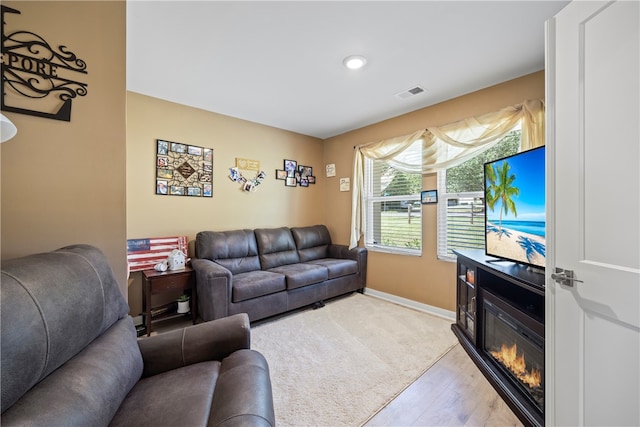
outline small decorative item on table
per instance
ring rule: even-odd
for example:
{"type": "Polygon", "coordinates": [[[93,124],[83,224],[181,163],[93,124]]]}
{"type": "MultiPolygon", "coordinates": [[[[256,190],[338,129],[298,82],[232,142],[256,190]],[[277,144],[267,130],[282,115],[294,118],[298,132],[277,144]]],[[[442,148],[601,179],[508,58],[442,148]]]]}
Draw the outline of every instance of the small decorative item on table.
{"type": "Polygon", "coordinates": [[[466,281],[471,284],[474,285],[475,283],[475,274],[474,270],[470,269],[469,268],[466,272],[466,281]]]}
{"type": "Polygon", "coordinates": [[[168,266],[168,270],[172,270],[171,271],[183,269],[185,268],[186,260],[185,254],[183,252],[174,249],[168,256],[167,260],[168,266]]]}

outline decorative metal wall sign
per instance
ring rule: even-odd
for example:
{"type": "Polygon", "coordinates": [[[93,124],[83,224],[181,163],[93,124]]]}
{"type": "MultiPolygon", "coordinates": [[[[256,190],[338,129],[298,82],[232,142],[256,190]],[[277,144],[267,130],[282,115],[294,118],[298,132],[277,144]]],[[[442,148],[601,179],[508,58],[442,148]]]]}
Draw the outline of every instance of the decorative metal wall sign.
{"type": "Polygon", "coordinates": [[[243,158],[236,158],[236,167],[240,169],[254,171],[260,171],[260,161],[256,160],[249,159],[243,158]]]}
{"type": "Polygon", "coordinates": [[[156,173],[156,194],[161,195],[193,196],[200,197],[212,197],[213,155],[213,149],[162,140],[157,140],[156,173]]]}
{"type": "Polygon", "coordinates": [[[20,11],[3,5],[1,9],[2,59],[2,77],[1,110],[65,121],[70,121],[72,101],[76,96],[86,96],[88,84],[76,80],[87,73],[87,64],[61,44],[56,50],[42,37],[32,32],[26,31],[5,32],[5,24],[8,14],[20,14],[20,11]]]}

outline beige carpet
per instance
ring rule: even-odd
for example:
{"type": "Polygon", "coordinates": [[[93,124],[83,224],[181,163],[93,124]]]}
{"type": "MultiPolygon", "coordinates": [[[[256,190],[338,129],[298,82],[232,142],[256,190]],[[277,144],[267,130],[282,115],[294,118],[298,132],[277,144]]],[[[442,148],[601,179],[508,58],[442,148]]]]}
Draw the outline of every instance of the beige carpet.
{"type": "Polygon", "coordinates": [[[277,425],[282,426],[360,426],[422,374],[457,342],[450,328],[450,321],[373,297],[356,293],[327,303],[325,307],[315,310],[306,310],[254,325],[252,329],[252,347],[265,355],[270,366],[277,425]]]}

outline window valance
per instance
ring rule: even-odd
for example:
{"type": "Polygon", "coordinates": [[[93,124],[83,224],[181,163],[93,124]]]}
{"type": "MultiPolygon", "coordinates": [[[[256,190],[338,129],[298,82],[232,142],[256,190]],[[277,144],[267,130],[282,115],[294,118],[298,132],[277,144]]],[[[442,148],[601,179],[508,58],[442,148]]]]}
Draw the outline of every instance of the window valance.
{"type": "Polygon", "coordinates": [[[498,111],[436,127],[430,127],[416,131],[408,135],[400,136],[355,147],[354,155],[351,232],[350,247],[356,247],[365,229],[363,209],[364,203],[364,157],[387,161],[391,166],[408,173],[432,173],[458,165],[496,144],[510,131],[519,124],[522,130],[521,147],[523,151],[539,146],[544,145],[545,126],[544,119],[544,100],[525,100],[522,104],[504,108],[498,111]]]}

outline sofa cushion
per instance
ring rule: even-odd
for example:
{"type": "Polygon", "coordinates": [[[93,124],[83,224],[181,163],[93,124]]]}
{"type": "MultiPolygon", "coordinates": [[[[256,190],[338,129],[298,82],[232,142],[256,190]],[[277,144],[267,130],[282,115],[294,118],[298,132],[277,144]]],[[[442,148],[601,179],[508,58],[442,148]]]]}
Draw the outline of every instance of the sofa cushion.
{"type": "MultiPolygon", "coordinates": [[[[2,414],[2,426],[18,425],[43,426],[95,426],[108,424],[129,392],[141,376],[143,368],[142,357],[138,348],[135,328],[131,316],[120,320],[74,357],[36,385],[12,406],[2,414]]],[[[8,388],[3,383],[3,392],[8,388]]],[[[66,331],[71,335],[74,331],[66,331]]]]}
{"type": "Polygon", "coordinates": [[[324,259],[320,259],[309,261],[308,260],[308,264],[320,265],[324,267],[328,270],[328,278],[330,279],[349,275],[358,273],[358,264],[355,260],[343,259],[326,258],[324,259]]]}
{"type": "Polygon", "coordinates": [[[0,385],[2,398],[1,407],[3,412],[17,401],[24,393],[83,349],[120,319],[127,316],[129,309],[123,297],[106,258],[99,249],[88,245],[74,245],[51,252],[3,261],[1,283],[1,365],[2,381],[0,385]]]}
{"type": "Polygon", "coordinates": [[[238,302],[270,294],[286,290],[286,283],[284,275],[273,272],[259,270],[245,273],[235,274],[233,278],[232,302],[238,302]]]}
{"type": "Polygon", "coordinates": [[[327,258],[328,256],[328,248],[331,243],[331,238],[328,229],[323,225],[314,225],[316,226],[302,227],[292,227],[291,232],[297,248],[301,262],[318,259],[327,258]]]}
{"type": "Polygon", "coordinates": [[[211,260],[223,266],[235,274],[258,270],[261,268],[255,236],[252,230],[245,229],[219,232],[209,231],[199,232],[196,236],[196,253],[197,257],[211,260]]]}
{"type": "Polygon", "coordinates": [[[286,289],[294,289],[306,286],[308,285],[322,282],[328,279],[328,271],[326,267],[319,265],[315,265],[308,263],[300,263],[296,264],[290,264],[270,269],[269,271],[282,274],[286,277],[286,289]]]}
{"type": "Polygon", "coordinates": [[[131,391],[119,409],[110,425],[126,427],[133,426],[206,426],[209,420],[212,402],[221,362],[217,361],[207,361],[172,370],[140,380],[131,391]]]}
{"type": "Polygon", "coordinates": [[[279,266],[301,262],[300,261],[293,237],[289,228],[285,227],[280,228],[266,229],[256,229],[255,233],[262,270],[268,270],[279,266]]]}

